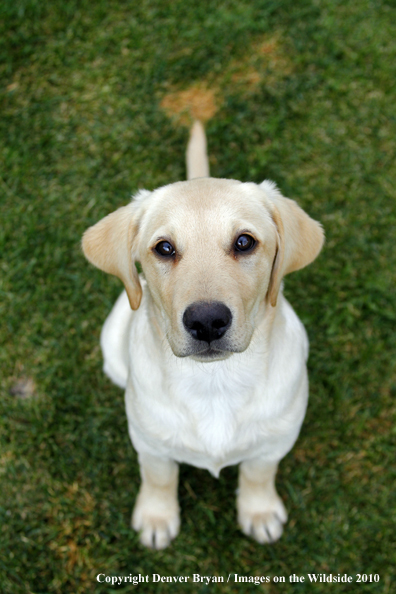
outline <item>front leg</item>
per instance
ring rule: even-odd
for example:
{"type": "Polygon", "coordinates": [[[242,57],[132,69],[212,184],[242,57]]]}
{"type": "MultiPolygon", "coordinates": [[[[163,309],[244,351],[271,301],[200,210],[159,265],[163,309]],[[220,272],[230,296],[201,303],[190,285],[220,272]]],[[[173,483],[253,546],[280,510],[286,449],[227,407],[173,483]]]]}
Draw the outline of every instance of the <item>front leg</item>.
{"type": "Polygon", "coordinates": [[[178,480],[178,465],[170,459],[158,457],[147,454],[139,454],[140,471],[142,482],[132,515],[132,526],[135,530],[140,532],[140,540],[142,544],[150,548],[161,549],[165,548],[178,533],[180,522],[177,494],[178,480]]]}
{"type": "Polygon", "coordinates": [[[276,492],[275,479],[278,464],[265,462],[259,459],[253,459],[241,463],[239,471],[239,486],[237,500],[238,522],[243,532],[252,537],[260,543],[272,543],[279,539],[283,530],[283,525],[287,520],[287,513],[282,501],[276,492]]]}

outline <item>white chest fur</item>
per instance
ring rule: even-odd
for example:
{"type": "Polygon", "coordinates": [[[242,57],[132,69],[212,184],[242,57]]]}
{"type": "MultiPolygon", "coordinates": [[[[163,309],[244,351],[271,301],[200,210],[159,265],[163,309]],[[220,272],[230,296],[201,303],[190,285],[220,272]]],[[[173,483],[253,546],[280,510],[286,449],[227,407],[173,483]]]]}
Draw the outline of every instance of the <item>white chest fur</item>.
{"type": "Polygon", "coordinates": [[[276,343],[268,344],[255,340],[247,351],[220,362],[198,363],[190,359],[180,359],[175,357],[152,337],[147,335],[145,315],[136,316],[133,322],[130,337],[129,377],[126,393],[126,402],[130,434],[136,449],[205,468],[217,476],[221,468],[255,455],[280,458],[291,448],[297,436],[305,411],[308,390],[305,366],[307,344],[303,326],[287,302],[283,300],[282,310],[275,322],[278,326],[276,343]],[[145,341],[138,340],[145,331],[145,341]]]}

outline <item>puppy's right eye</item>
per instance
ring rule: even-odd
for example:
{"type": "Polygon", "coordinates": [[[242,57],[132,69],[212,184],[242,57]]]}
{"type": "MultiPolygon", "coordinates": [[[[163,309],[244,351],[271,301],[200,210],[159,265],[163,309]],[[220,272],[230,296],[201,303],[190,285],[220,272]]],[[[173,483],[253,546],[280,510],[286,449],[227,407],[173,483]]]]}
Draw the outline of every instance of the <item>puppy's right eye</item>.
{"type": "Polygon", "coordinates": [[[156,245],[154,249],[160,255],[164,257],[173,257],[175,254],[175,250],[173,246],[170,242],[166,241],[161,241],[156,245]]]}

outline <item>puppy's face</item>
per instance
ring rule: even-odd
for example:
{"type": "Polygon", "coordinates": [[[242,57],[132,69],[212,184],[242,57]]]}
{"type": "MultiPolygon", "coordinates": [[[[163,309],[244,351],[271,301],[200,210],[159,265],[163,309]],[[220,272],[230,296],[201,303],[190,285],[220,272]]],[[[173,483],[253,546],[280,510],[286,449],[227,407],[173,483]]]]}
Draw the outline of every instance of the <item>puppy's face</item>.
{"type": "Polygon", "coordinates": [[[138,255],[156,308],[163,321],[167,338],[175,355],[181,357],[190,356],[201,361],[224,359],[234,352],[244,351],[248,347],[255,326],[257,313],[264,303],[269,284],[277,247],[277,228],[263,201],[262,191],[256,186],[228,180],[199,179],[192,181],[178,183],[156,190],[147,201],[147,208],[142,218],[138,236],[138,255]]]}
{"type": "Polygon", "coordinates": [[[320,251],[323,241],[322,228],[300,209],[296,203],[283,197],[269,181],[260,185],[230,180],[203,178],[162,187],[151,193],[142,191],[137,201],[116,211],[88,230],[83,237],[83,249],[87,258],[102,270],[118,276],[124,282],[132,309],[139,307],[142,292],[134,261],[140,261],[152,298],[158,323],[164,332],[175,355],[205,361],[225,359],[235,352],[242,352],[248,347],[254,330],[266,309],[275,306],[282,277],[312,261],[320,251]]]}

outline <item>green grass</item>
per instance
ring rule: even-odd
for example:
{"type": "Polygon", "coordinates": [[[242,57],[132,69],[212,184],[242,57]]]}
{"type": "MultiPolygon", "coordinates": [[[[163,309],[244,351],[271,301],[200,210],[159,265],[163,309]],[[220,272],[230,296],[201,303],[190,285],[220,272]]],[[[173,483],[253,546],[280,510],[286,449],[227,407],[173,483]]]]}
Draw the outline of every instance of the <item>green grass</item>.
{"type": "Polygon", "coordinates": [[[4,0],[0,8],[0,173],[1,333],[0,590],[6,594],[105,593],[116,589],[95,582],[96,574],[223,575],[305,576],[309,573],[380,574],[379,584],[351,585],[270,583],[263,586],[230,583],[214,586],[151,584],[146,591],[241,592],[393,592],[396,578],[395,527],[395,433],[396,139],[396,7],[394,1],[349,0],[226,0],[222,3],[146,0],[139,4],[120,0],[74,1],[4,0]],[[218,482],[205,472],[183,465],[180,483],[182,530],[175,543],[162,553],[144,550],[128,524],[139,482],[136,458],[128,440],[122,393],[101,374],[100,327],[121,288],[119,282],[90,267],[81,254],[80,237],[87,227],[128,200],[131,192],[183,179],[187,131],[160,109],[161,99],[172,89],[182,90],[202,81],[217,87],[220,108],[207,127],[213,175],[257,182],[268,177],[324,225],[328,241],[320,258],[311,266],[287,279],[285,293],[306,325],[310,338],[310,405],[298,444],[281,464],[277,485],[291,516],[283,538],[272,547],[263,547],[244,537],[236,527],[234,506],[236,468],[225,469],[218,482]],[[258,84],[248,86],[232,77],[239,64],[253,68],[261,74],[258,84]],[[263,41],[276,38],[278,61],[267,60],[255,54],[263,41]],[[13,389],[21,377],[35,380],[34,394],[22,399],[13,389]]]}

